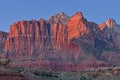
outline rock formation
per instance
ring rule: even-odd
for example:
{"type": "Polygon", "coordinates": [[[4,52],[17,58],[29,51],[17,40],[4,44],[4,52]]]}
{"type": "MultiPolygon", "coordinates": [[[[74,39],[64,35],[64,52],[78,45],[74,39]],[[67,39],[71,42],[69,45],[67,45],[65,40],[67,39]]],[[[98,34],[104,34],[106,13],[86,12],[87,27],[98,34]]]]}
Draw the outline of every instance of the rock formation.
{"type": "Polygon", "coordinates": [[[42,19],[38,20],[40,21],[33,20],[29,21],[23,21],[15,23],[12,26],[11,24],[9,35],[6,42],[5,51],[8,51],[6,52],[14,55],[14,57],[21,55],[31,55],[35,53],[35,54],[40,53],[48,52],[52,52],[58,48],[62,47],[62,45],[65,46],[62,44],[66,43],[67,37],[67,32],[66,28],[67,28],[66,26],[59,23],[53,22],[55,23],[50,24],[46,21],[42,19]]]}
{"type": "Polygon", "coordinates": [[[99,26],[104,36],[107,40],[107,43],[114,48],[120,49],[120,34],[119,36],[120,30],[120,25],[117,24],[115,20],[110,18],[111,19],[109,19],[104,23],[100,24],[99,26]]]}
{"type": "Polygon", "coordinates": [[[65,13],[61,12],[52,16],[47,20],[41,19],[37,21],[36,20],[26,21],[21,21],[17,22],[10,26],[10,31],[5,44],[4,50],[4,54],[8,56],[9,58],[13,58],[17,60],[16,61],[11,64],[15,66],[28,67],[47,68],[59,70],[77,70],[77,71],[81,69],[90,68],[113,66],[120,66],[119,62],[120,62],[119,58],[116,56],[120,56],[120,40],[119,42],[120,36],[120,26],[116,24],[115,20],[111,19],[109,19],[105,22],[99,25],[93,22],[91,22],[84,18],[83,14],[80,12],[75,13],[74,15],[70,17],[65,14],[65,13]],[[109,61],[116,62],[114,64],[109,61]],[[114,56],[114,58],[110,57],[114,56]],[[113,59],[116,58],[115,60],[113,59]]]}
{"type": "Polygon", "coordinates": [[[5,44],[6,38],[7,40],[8,33],[1,31],[0,32],[0,54],[4,52],[3,51],[5,44]]]}

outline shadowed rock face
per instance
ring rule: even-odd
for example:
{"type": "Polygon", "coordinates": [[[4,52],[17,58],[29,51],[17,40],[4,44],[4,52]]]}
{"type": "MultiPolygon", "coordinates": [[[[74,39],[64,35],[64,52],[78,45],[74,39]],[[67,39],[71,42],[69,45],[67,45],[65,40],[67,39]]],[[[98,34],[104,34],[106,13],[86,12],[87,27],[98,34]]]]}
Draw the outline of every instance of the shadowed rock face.
{"type": "Polygon", "coordinates": [[[0,42],[4,42],[6,40],[8,33],[1,31],[0,32],[0,42]]]}
{"type": "Polygon", "coordinates": [[[8,33],[1,31],[0,32],[0,53],[3,53],[3,51],[5,44],[6,38],[7,40],[8,33]]]}
{"type": "Polygon", "coordinates": [[[106,39],[108,44],[113,48],[115,48],[120,49],[120,39],[119,41],[120,37],[120,25],[117,24],[115,20],[110,18],[111,19],[109,19],[104,23],[100,24],[99,26],[103,34],[103,35],[106,39]]]}
{"type": "Polygon", "coordinates": [[[17,58],[18,63],[14,62],[12,64],[13,66],[30,67],[44,68],[60,70],[75,70],[77,71],[81,69],[90,68],[113,66],[113,65],[110,61],[106,60],[109,59],[114,62],[117,61],[114,65],[115,66],[120,66],[116,63],[120,61],[118,57],[110,58],[114,54],[110,54],[111,56],[106,57],[109,53],[109,51],[111,51],[117,55],[119,56],[120,51],[119,32],[119,25],[116,24],[115,20],[111,19],[109,19],[104,23],[99,25],[93,22],[89,22],[88,20],[84,18],[83,14],[81,12],[77,12],[77,13],[70,17],[65,14],[65,13],[62,12],[50,17],[47,21],[43,19],[41,19],[38,21],[34,20],[28,21],[23,21],[17,22],[10,26],[10,31],[6,41],[4,50],[6,55],[11,58],[17,58]],[[115,60],[113,59],[116,58],[115,60]]]}

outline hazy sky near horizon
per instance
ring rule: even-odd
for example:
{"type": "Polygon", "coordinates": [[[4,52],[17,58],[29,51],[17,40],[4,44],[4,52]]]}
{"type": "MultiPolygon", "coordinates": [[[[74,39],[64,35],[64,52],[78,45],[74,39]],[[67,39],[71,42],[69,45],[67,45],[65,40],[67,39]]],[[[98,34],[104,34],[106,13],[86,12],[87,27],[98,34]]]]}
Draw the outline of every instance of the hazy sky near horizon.
{"type": "Polygon", "coordinates": [[[23,20],[29,20],[34,19],[39,20],[41,18],[48,19],[50,16],[55,14],[61,12],[61,11],[66,13],[66,14],[70,16],[76,13],[77,12],[82,12],[85,18],[86,18],[90,21],[93,21],[99,24],[100,23],[104,22],[106,19],[111,18],[115,19],[118,24],[120,24],[120,0],[0,0],[0,30],[2,30],[8,32],[9,30],[10,25],[14,23],[15,22],[23,20]]]}

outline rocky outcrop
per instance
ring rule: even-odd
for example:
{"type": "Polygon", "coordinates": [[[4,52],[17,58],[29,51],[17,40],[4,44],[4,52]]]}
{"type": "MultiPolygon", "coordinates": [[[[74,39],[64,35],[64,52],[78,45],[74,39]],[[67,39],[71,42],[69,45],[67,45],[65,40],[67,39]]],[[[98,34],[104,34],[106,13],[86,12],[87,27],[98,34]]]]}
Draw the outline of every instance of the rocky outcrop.
{"type": "Polygon", "coordinates": [[[6,38],[7,40],[8,33],[1,31],[0,32],[0,53],[3,53],[3,51],[5,44],[6,38]]]}
{"type": "Polygon", "coordinates": [[[106,22],[99,25],[99,26],[101,30],[105,28],[105,27],[112,28],[117,26],[116,21],[114,19],[110,18],[107,20],[106,21],[106,22]]]}
{"type": "Polygon", "coordinates": [[[115,20],[110,18],[111,19],[109,19],[104,23],[100,24],[99,26],[103,34],[104,38],[106,38],[107,42],[108,43],[110,47],[120,49],[120,39],[119,41],[120,37],[120,27],[116,22],[115,20]]]}
{"type": "Polygon", "coordinates": [[[1,31],[0,32],[0,42],[4,42],[6,40],[8,33],[1,31]]]}
{"type": "Polygon", "coordinates": [[[82,13],[79,12],[77,13],[76,14],[72,16],[68,22],[68,33],[69,37],[68,35],[69,41],[73,38],[77,38],[82,35],[84,35],[84,33],[87,33],[86,24],[83,22],[85,21],[83,16],[82,13]]]}
{"type": "Polygon", "coordinates": [[[61,12],[59,13],[49,17],[50,18],[46,21],[51,24],[56,23],[63,24],[61,25],[66,25],[67,21],[69,20],[69,16],[64,13],[65,12],[61,12]]]}
{"type": "Polygon", "coordinates": [[[87,21],[83,16],[84,15],[80,12],[77,12],[76,14],[72,16],[68,22],[68,40],[70,41],[74,39],[80,39],[76,42],[79,42],[79,45],[84,45],[89,44],[90,45],[94,45],[94,39],[102,36],[97,36],[101,33],[99,33],[100,31],[97,24],[96,24],[92,22],[87,21]]]}

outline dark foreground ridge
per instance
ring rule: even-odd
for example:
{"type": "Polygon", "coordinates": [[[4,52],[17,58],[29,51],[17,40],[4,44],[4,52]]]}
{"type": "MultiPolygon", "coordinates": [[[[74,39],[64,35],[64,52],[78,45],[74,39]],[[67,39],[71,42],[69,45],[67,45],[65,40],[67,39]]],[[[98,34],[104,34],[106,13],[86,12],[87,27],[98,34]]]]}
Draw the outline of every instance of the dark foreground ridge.
{"type": "Polygon", "coordinates": [[[107,68],[91,69],[77,72],[57,71],[48,70],[40,69],[24,68],[2,68],[1,67],[2,71],[0,71],[0,80],[119,80],[120,78],[120,68],[107,68]]]}

